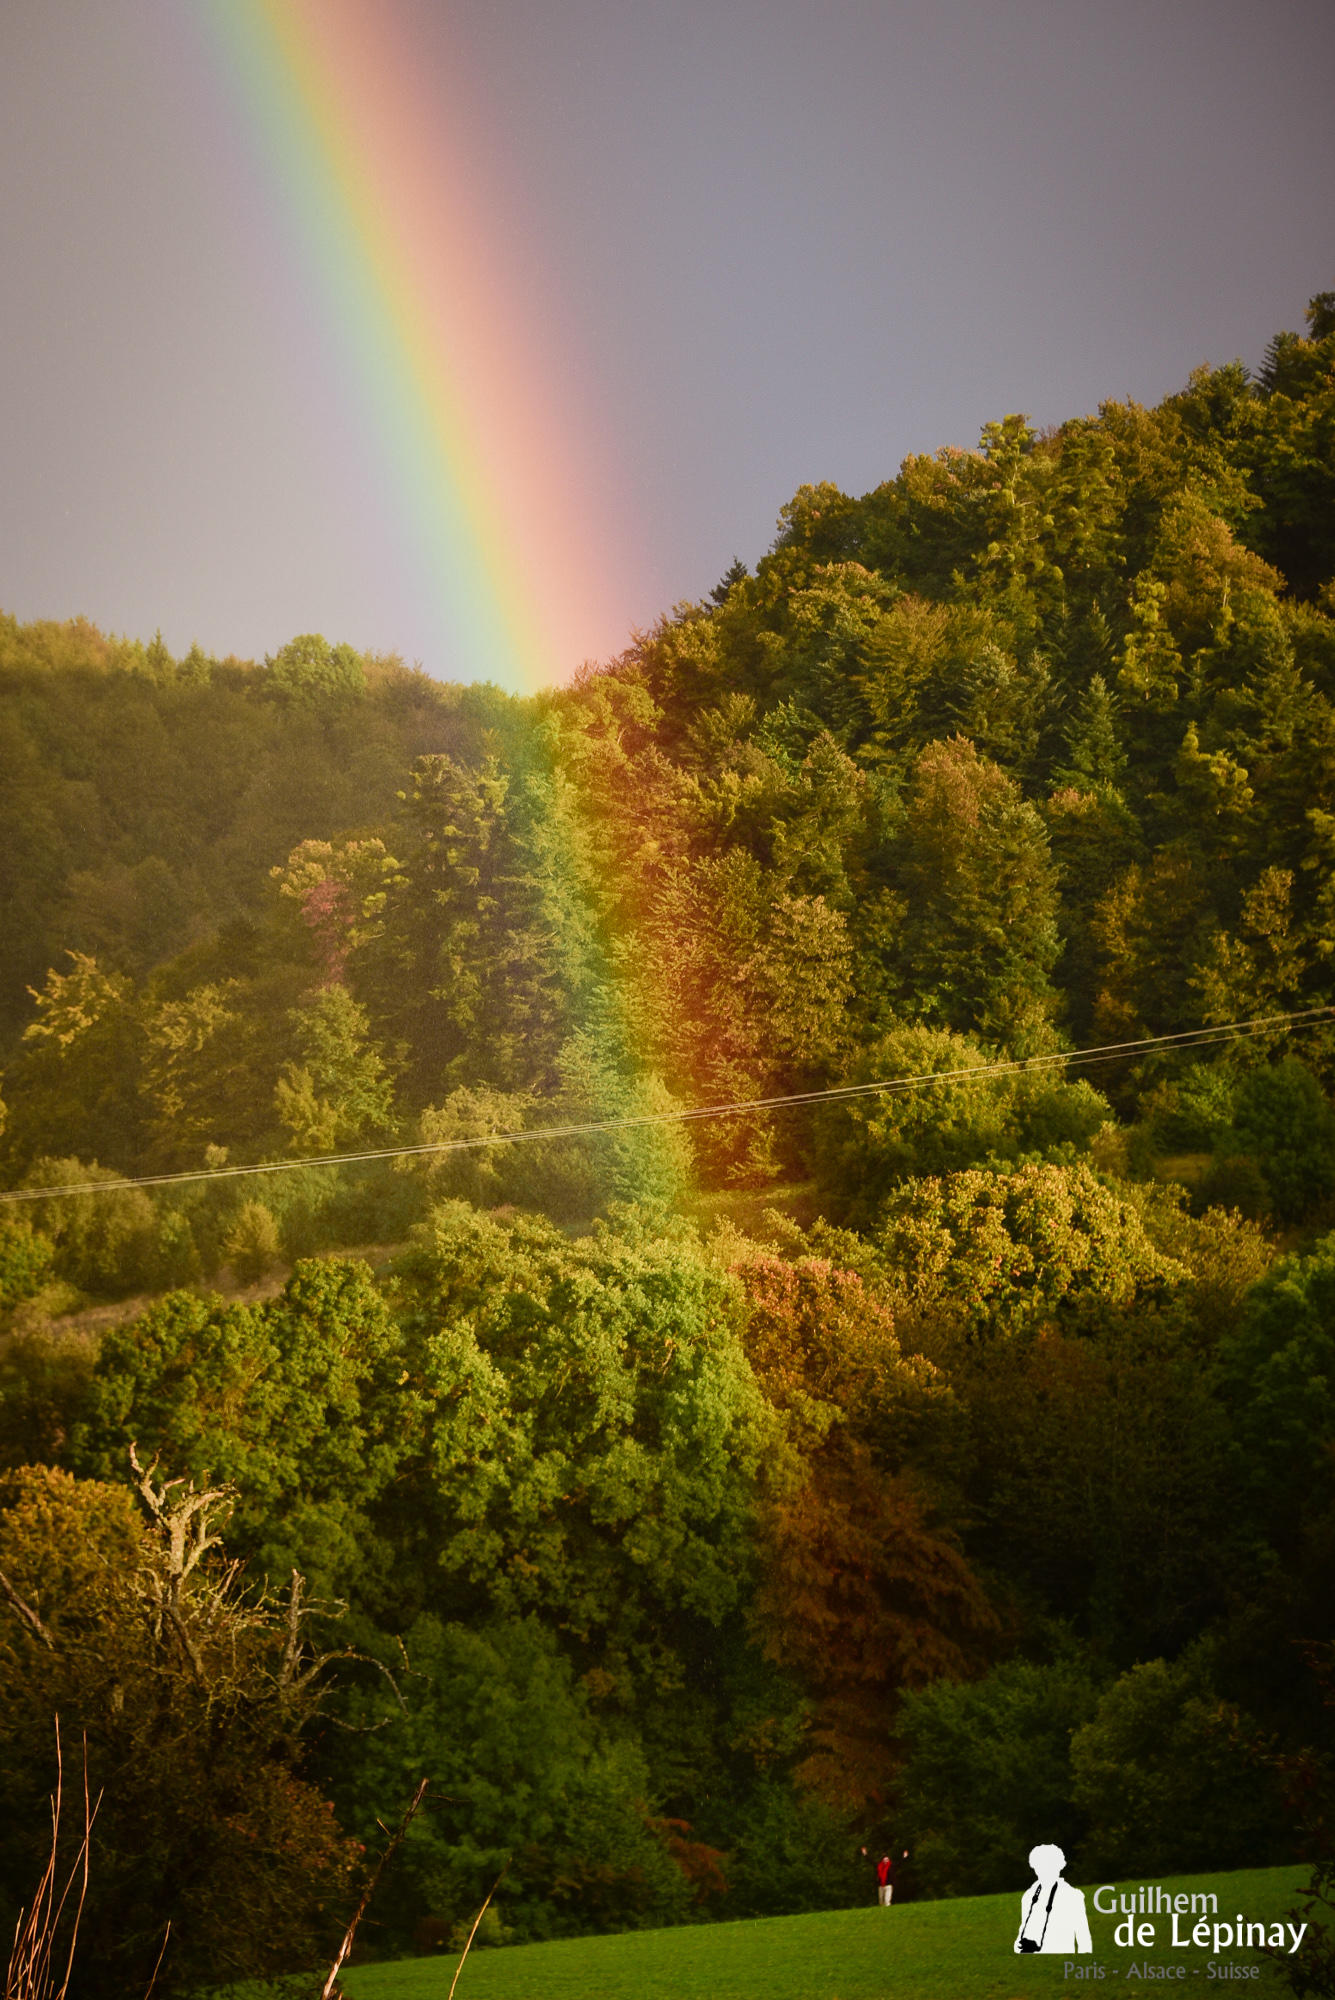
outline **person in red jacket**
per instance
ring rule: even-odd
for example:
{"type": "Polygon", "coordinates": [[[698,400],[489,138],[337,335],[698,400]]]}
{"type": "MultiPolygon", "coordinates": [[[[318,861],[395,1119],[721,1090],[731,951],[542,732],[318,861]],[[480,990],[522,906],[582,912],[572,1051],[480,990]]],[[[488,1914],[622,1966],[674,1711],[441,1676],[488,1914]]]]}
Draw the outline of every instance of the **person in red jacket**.
{"type": "Polygon", "coordinates": [[[899,1860],[907,1859],[907,1850],[903,1850],[897,1859],[888,1853],[882,1856],[876,1867],[876,1871],[879,1888],[878,1899],[881,1906],[890,1907],[893,1898],[894,1876],[899,1860]]]}

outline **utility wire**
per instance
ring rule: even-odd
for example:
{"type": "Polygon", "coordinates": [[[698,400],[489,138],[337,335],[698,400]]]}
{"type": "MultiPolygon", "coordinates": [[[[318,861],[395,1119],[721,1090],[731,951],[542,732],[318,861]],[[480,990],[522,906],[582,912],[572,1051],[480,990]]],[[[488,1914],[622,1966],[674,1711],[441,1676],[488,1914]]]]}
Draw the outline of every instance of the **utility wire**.
{"type": "Polygon", "coordinates": [[[1261,1033],[1291,1033],[1335,1021],[1335,1007],[1321,1007],[1081,1049],[796,1093],[577,1123],[394,1147],[63,1185],[0,1191],[0,1203],[22,1203],[67,1196],[176,1185],[478,1150],[490,1147],[595,1137],[607,1134],[863,1098],[1006,1075],[1068,1069],[1130,1059],[1158,1049],[1208,1048],[1261,1033]]]}

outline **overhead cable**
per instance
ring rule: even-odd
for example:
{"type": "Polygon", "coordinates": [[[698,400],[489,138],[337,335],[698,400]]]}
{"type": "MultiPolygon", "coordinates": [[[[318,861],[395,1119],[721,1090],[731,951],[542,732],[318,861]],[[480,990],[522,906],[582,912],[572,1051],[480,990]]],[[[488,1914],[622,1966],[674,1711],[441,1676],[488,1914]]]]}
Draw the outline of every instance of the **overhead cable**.
{"type": "Polygon", "coordinates": [[[773,1096],[595,1120],[353,1152],[335,1153],[61,1185],[0,1191],[0,1203],[14,1204],[62,1197],[214,1181],[479,1150],[492,1147],[589,1138],[654,1127],[688,1124],[716,1118],[745,1116],[817,1104],[839,1102],[1022,1073],[1033,1074],[1133,1059],[1159,1049],[1201,1049],[1264,1033],[1292,1033],[1335,1021],[1335,1007],[1319,1007],[1068,1051],[1058,1051],[1027,1057],[773,1096]]]}

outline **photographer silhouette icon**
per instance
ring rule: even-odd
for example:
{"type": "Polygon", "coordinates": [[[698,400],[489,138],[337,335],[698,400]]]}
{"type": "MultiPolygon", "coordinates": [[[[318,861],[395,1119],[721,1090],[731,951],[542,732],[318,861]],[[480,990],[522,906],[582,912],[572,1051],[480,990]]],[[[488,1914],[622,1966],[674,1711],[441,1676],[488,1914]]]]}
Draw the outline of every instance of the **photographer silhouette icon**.
{"type": "Polygon", "coordinates": [[[1014,1947],[1015,1953],[1041,1953],[1067,1956],[1093,1951],[1083,1892],[1062,1879],[1066,1861],[1063,1849],[1051,1844],[1037,1846],[1030,1852],[1029,1862],[1037,1879],[1022,1897],[1021,1921],[1014,1947]]]}

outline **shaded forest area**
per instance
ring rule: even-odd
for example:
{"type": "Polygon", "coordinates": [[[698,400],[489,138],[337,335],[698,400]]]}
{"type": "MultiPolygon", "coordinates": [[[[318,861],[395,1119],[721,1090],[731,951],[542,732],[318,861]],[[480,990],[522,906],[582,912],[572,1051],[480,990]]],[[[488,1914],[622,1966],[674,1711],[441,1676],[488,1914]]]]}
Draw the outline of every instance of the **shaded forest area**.
{"type": "Polygon", "coordinates": [[[1202,370],[1156,410],[1120,403],[1041,435],[1013,416],[858,498],[804,486],[783,511],[772,552],[566,688],[524,702],[305,636],[258,666],[107,639],[87,625],[0,625],[2,1182],[24,1190],[532,1132],[525,1144],[24,1201],[0,1209],[0,1894],[17,1908],[40,1867],[57,1710],[102,1785],[81,1991],[142,1994],[170,1917],[160,1990],[308,1964],[345,1922],[377,1823],[433,1782],[365,1938],[380,1952],[448,1946],[501,1872],[489,1941],[828,1906],[870,1893],[862,1847],[909,1845],[917,1894],[1014,1888],[1034,1839],[1060,1840],[1078,1878],[1320,1860],[1335,1644],[1335,1029],[1316,1020],[1073,1070],[1035,1058],[1332,1006],[1335,990],[1335,293],[1260,368],[1202,370]],[[1001,1063],[1032,1066],[787,1111],[542,1138],[544,1129],[1001,1063]]]}

